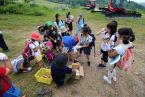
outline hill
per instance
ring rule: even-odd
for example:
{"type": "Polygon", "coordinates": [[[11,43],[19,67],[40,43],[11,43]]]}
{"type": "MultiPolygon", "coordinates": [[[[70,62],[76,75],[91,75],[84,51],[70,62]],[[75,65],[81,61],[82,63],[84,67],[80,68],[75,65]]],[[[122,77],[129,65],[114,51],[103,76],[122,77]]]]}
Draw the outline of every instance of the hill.
{"type": "MultiPolygon", "coordinates": [[[[88,0],[48,0],[52,2],[61,3],[70,4],[74,6],[81,6],[79,5],[84,6],[88,4],[88,0]]],[[[130,9],[131,9],[135,10],[133,9],[138,10],[145,10],[145,7],[140,4],[137,3],[132,1],[128,2],[126,1],[128,0],[125,0],[126,4],[125,3],[125,8],[130,9]]],[[[98,0],[99,3],[101,7],[106,7],[108,4],[109,0],[98,0]]]]}

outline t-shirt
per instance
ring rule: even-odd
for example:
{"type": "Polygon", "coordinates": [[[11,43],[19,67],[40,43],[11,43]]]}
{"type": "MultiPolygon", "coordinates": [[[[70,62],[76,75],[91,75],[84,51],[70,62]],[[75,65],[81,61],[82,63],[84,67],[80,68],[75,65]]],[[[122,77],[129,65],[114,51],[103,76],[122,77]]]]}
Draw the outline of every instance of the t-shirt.
{"type": "MultiPolygon", "coordinates": [[[[8,76],[5,76],[6,70],[6,68],[4,67],[0,67],[0,81],[2,85],[2,91],[0,93],[1,94],[8,90],[9,88],[10,90],[11,85],[4,80],[1,80],[1,78],[5,77],[5,79],[11,83],[11,82],[8,76]]],[[[0,97],[1,97],[1,96],[0,95],[0,97]]]]}
{"type": "Polygon", "coordinates": [[[89,35],[86,37],[83,35],[81,35],[80,42],[81,45],[84,45],[92,42],[93,37],[89,35]]]}
{"type": "Polygon", "coordinates": [[[114,43],[115,39],[115,35],[113,35],[110,37],[111,36],[107,33],[104,33],[104,36],[102,36],[102,40],[103,40],[101,45],[101,49],[104,51],[105,51],[109,50],[107,48],[107,42],[111,40],[112,41],[111,46],[114,47],[115,45],[115,41],[114,43]]]}
{"type": "Polygon", "coordinates": [[[109,34],[104,32],[102,36],[102,39],[101,48],[103,51],[107,51],[108,50],[107,47],[107,41],[109,40],[106,40],[110,38],[110,35],[109,34]]]}
{"type": "Polygon", "coordinates": [[[62,39],[62,41],[65,47],[71,48],[76,45],[75,38],[76,37],[70,36],[64,36],[62,39]]]}
{"type": "Polygon", "coordinates": [[[40,50],[40,49],[37,50],[39,51],[35,52],[34,53],[34,48],[38,47],[39,48],[39,44],[39,42],[37,41],[35,41],[29,45],[29,47],[31,50],[32,56],[36,57],[41,53],[40,50]]]}

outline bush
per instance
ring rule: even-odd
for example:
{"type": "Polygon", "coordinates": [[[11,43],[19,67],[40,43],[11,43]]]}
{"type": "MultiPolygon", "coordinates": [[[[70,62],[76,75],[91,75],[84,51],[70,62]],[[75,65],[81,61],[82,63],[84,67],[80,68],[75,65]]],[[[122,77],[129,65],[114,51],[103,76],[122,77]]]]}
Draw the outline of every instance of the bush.
{"type": "Polygon", "coordinates": [[[47,15],[47,13],[48,13],[52,10],[50,10],[46,7],[36,5],[32,4],[9,4],[5,6],[1,6],[0,9],[0,13],[3,14],[20,14],[31,15],[38,16],[47,15]]]}

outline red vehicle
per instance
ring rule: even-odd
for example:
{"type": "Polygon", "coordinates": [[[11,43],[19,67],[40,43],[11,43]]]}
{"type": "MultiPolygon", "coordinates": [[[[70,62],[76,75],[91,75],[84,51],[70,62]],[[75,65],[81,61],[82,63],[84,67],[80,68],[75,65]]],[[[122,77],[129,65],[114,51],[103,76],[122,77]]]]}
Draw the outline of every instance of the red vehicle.
{"type": "Polygon", "coordinates": [[[90,10],[95,8],[96,6],[96,0],[88,0],[89,4],[84,7],[89,10],[90,10]]]}
{"type": "MultiPolygon", "coordinates": [[[[128,2],[125,0],[109,0],[108,7],[106,8],[99,8],[101,9],[103,14],[108,17],[141,17],[141,14],[139,12],[133,11],[128,10],[124,8],[124,4],[128,2]]],[[[94,12],[95,12],[95,10],[91,11],[94,12]]]]}

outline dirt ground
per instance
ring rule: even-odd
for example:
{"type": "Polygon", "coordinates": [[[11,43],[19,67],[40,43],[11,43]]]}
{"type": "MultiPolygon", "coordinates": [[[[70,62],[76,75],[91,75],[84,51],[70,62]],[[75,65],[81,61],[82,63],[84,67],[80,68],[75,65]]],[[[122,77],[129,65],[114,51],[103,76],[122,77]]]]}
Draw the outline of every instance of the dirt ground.
{"type": "MultiPolygon", "coordinates": [[[[91,59],[91,66],[89,67],[88,68],[87,63],[84,56],[83,56],[79,59],[84,67],[85,75],[85,77],[75,83],[70,85],[66,85],[60,88],[57,88],[55,84],[53,82],[52,86],[44,86],[47,87],[52,88],[53,93],[53,97],[145,97],[145,42],[144,44],[145,39],[143,35],[137,33],[136,38],[136,40],[134,44],[135,48],[134,47],[135,62],[132,68],[132,70],[126,73],[117,68],[117,82],[113,82],[110,86],[103,80],[103,76],[108,73],[107,72],[106,68],[102,69],[98,69],[97,66],[100,62],[100,58],[97,54],[95,58],[92,50],[91,59]]],[[[37,20],[34,20],[37,18],[31,20],[32,16],[24,21],[22,21],[24,20],[19,18],[22,16],[17,16],[22,23],[26,23],[30,21],[30,20],[33,21],[30,27],[24,26],[24,31],[21,31],[23,27],[23,25],[21,25],[17,21],[17,25],[12,25],[12,27],[6,34],[4,34],[10,37],[7,37],[7,41],[11,48],[11,52],[7,53],[12,57],[14,58],[17,53],[20,52],[23,46],[22,46],[24,42],[24,38],[22,37],[27,37],[33,29],[36,29],[37,20]],[[20,25],[21,28],[15,28],[17,29],[11,31],[12,28],[18,25],[20,25]],[[9,32],[17,36],[14,40],[13,37],[8,34],[9,32]],[[11,43],[12,38],[14,43],[15,42],[17,43],[15,44],[11,44],[11,43]],[[20,32],[27,32],[22,34],[19,35],[20,32]]],[[[38,85],[36,79],[33,77],[37,70],[34,70],[30,73],[26,73],[14,75],[11,76],[12,80],[16,85],[17,86],[21,88],[24,94],[28,95],[28,96],[28,97],[38,97],[36,96],[29,96],[30,95],[35,95],[35,94],[38,90],[39,87],[43,87],[43,84],[38,85]]],[[[109,20],[105,19],[100,20],[96,21],[97,19],[98,18],[94,18],[94,20],[89,19],[92,17],[88,16],[88,21],[87,22],[92,29],[95,34],[100,29],[107,24],[109,20]]],[[[136,31],[142,29],[144,29],[144,22],[141,21],[136,23],[132,20],[128,20],[129,22],[119,20],[119,26],[126,26],[131,25],[132,29],[133,28],[135,27],[136,31]]],[[[96,46],[96,52],[99,53],[100,49],[100,45],[101,41],[97,35],[96,46]]],[[[6,26],[4,26],[0,25],[7,30],[6,26]]],[[[13,19],[9,19],[11,20],[9,26],[10,24],[13,19]]],[[[2,23],[5,24],[5,21],[2,23]]],[[[39,22],[41,21],[42,24],[42,22],[40,19],[39,22]]],[[[24,18],[27,16],[23,17],[24,18]]]]}

